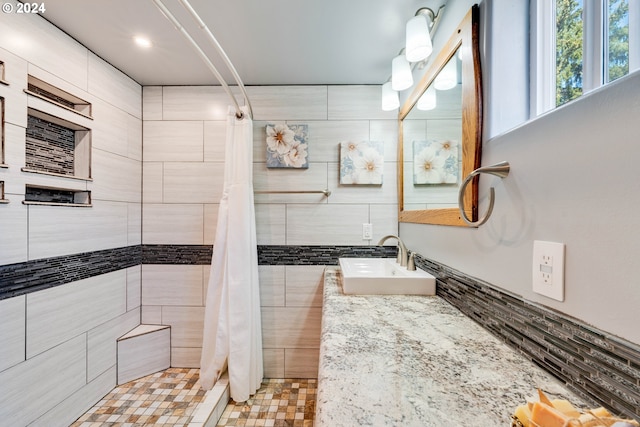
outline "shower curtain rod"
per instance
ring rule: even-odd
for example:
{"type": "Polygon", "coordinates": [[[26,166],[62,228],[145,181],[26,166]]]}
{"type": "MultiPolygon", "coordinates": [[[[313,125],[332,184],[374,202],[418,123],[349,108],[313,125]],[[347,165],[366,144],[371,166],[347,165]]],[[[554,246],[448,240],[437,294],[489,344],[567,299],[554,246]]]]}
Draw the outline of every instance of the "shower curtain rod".
{"type": "MultiPolygon", "coordinates": [[[[174,26],[191,44],[203,61],[210,69],[234,104],[237,118],[241,119],[244,115],[236,99],[229,86],[206,54],[186,30],[160,0],[153,0],[155,4],[161,12],[174,26]]],[[[253,114],[251,105],[243,83],[235,68],[222,48],[211,32],[201,19],[187,0],[179,0],[182,5],[191,15],[199,26],[206,34],[222,58],[224,62],[236,81],[244,97],[250,118],[253,119],[253,114]]]]}

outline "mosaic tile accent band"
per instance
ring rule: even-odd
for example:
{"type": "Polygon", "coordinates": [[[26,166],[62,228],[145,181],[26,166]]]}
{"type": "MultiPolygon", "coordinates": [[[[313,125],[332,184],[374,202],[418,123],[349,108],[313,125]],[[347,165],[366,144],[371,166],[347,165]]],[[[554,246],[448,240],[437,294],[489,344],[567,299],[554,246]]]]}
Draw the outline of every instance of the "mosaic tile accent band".
{"type": "Polygon", "coordinates": [[[567,316],[501,291],[452,269],[416,255],[416,265],[437,277],[437,294],[512,347],[524,354],[534,363],[553,375],[578,394],[615,410],[621,415],[640,420],[640,347],[591,327],[567,316]]]}
{"type": "MultiPolygon", "coordinates": [[[[338,258],[343,257],[395,257],[398,249],[394,246],[298,246],[258,245],[258,265],[338,265],[338,258]]],[[[210,264],[213,250],[212,246],[202,245],[142,245],[142,264],[180,264],[203,265],[210,264]]]]}
{"type": "Polygon", "coordinates": [[[0,266],[0,300],[41,290],[131,267],[142,264],[141,250],[140,245],[130,246],[35,260],[31,261],[0,266]]]}

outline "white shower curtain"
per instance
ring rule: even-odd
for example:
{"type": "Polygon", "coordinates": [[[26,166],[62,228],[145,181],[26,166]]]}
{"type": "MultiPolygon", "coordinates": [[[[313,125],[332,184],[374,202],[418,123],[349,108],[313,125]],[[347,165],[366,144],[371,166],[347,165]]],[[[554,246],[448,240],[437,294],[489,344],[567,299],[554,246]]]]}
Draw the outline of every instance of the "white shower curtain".
{"type": "Polygon", "coordinates": [[[260,387],[263,375],[262,343],[254,201],[252,178],[253,152],[253,127],[247,111],[243,106],[244,118],[240,120],[236,118],[234,109],[230,107],[227,118],[224,184],[222,197],[220,201],[209,283],[206,302],[200,376],[201,385],[206,390],[211,389],[227,367],[229,376],[230,392],[232,399],[238,402],[244,402],[260,387]]]}

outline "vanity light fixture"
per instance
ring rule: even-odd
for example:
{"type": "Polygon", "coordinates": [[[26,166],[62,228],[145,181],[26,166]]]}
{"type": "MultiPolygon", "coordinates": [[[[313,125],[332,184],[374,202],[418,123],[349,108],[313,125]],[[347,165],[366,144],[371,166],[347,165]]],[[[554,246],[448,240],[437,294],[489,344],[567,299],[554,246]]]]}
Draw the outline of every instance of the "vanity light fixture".
{"type": "Polygon", "coordinates": [[[392,73],[390,78],[391,84],[385,83],[382,88],[382,109],[385,111],[391,111],[397,108],[395,99],[400,98],[396,92],[395,96],[391,91],[401,91],[410,88],[413,84],[413,69],[419,64],[421,69],[427,59],[431,54],[433,49],[431,36],[435,33],[444,4],[442,5],[435,14],[432,9],[425,7],[421,8],[416,11],[415,16],[408,21],[405,28],[406,32],[405,46],[400,52],[392,61],[392,73]]]}
{"type": "Polygon", "coordinates": [[[392,82],[388,81],[382,85],[382,111],[391,111],[399,108],[399,96],[398,92],[393,90],[391,86],[392,82]]]}
{"type": "Polygon", "coordinates": [[[424,60],[432,53],[433,49],[431,37],[429,31],[433,24],[435,16],[431,8],[419,8],[414,17],[409,20],[406,25],[406,57],[409,62],[418,62],[424,60]]]}
{"type": "Polygon", "coordinates": [[[453,56],[441,71],[435,79],[433,85],[437,90],[448,90],[453,88],[457,85],[458,81],[457,70],[457,56],[453,56]]]}
{"type": "Polygon", "coordinates": [[[430,86],[422,95],[418,100],[416,105],[417,109],[424,111],[432,110],[436,108],[437,102],[436,91],[434,87],[430,86]]]}
{"type": "Polygon", "coordinates": [[[411,66],[404,53],[404,48],[392,61],[392,70],[391,85],[393,90],[400,91],[407,89],[413,85],[413,78],[411,66]]]}

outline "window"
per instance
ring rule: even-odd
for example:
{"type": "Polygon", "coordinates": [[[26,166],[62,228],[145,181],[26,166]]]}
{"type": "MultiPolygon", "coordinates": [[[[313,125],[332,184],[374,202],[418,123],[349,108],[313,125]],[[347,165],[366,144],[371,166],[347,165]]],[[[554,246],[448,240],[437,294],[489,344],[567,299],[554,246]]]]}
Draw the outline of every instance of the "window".
{"type": "Polygon", "coordinates": [[[638,68],[640,60],[640,2],[633,0],[538,0],[533,2],[532,17],[532,60],[535,65],[532,70],[532,111],[539,114],[566,103],[591,90],[613,81],[638,68]]]}

